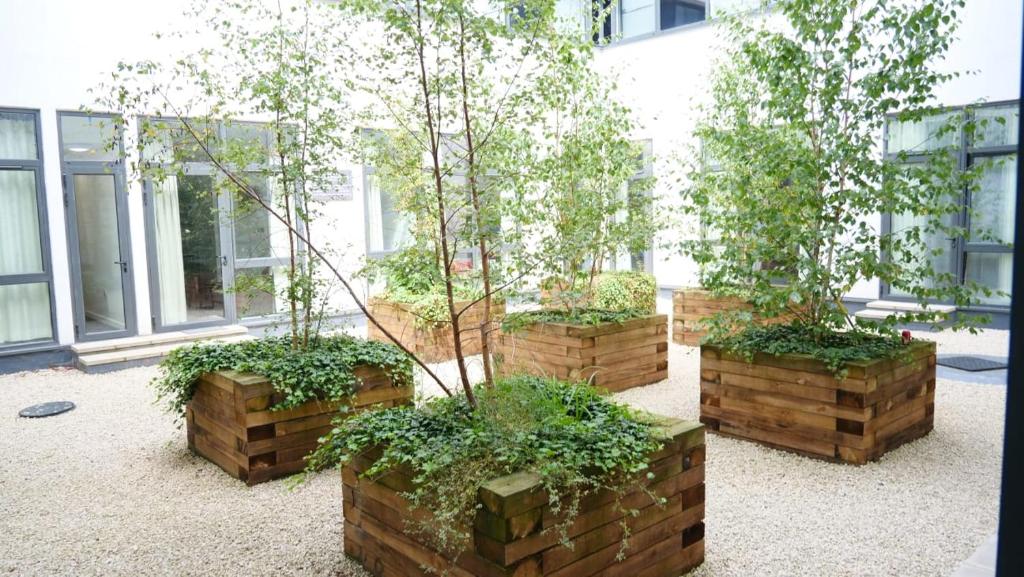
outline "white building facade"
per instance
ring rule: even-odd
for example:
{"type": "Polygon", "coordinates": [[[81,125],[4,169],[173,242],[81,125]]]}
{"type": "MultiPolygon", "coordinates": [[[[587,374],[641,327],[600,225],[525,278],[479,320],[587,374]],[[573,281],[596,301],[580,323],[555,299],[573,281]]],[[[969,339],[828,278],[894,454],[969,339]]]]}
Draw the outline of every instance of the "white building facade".
{"type": "MultiPolygon", "coordinates": [[[[5,55],[0,61],[0,369],[59,361],[73,343],[232,324],[262,325],[281,310],[276,298],[246,298],[230,291],[235,279],[248,274],[278,279],[282,264],[273,250],[276,231],[270,220],[224,223],[208,215],[231,208],[229,198],[203,199],[198,192],[212,175],[200,164],[173,184],[175,193],[157,202],[151,185],[129,177],[123,154],[99,147],[111,125],[101,115],[79,112],[96,101],[90,90],[107,78],[119,60],[157,57],[167,50],[167,41],[155,42],[153,33],[182,27],[187,0],[76,2],[72,0],[0,0],[0,43],[5,55]]],[[[654,160],[649,169],[655,177],[671,172],[674,154],[691,146],[697,105],[705,101],[717,44],[715,14],[743,7],[746,0],[624,0],[613,8],[605,33],[617,39],[599,50],[597,65],[617,80],[620,99],[634,110],[640,127],[632,138],[645,142],[654,160]]],[[[973,73],[939,89],[941,104],[951,107],[1000,103],[977,111],[1013,116],[1018,110],[1022,3],[1018,0],[970,0],[946,66],[973,73]]],[[[342,271],[355,272],[364,257],[385,254],[401,244],[407,233],[387,194],[372,187],[372,167],[339,166],[349,182],[326,202],[314,236],[330,239],[342,271]]],[[[1009,287],[1010,254],[964,239],[951,239],[950,270],[998,288],[1009,287]]],[[[698,277],[693,263],[660,248],[662,239],[652,239],[652,249],[642,258],[620,259],[619,266],[648,269],[663,288],[693,285],[698,277]]],[[[993,225],[1011,238],[1015,217],[999,207],[1013,207],[1013,168],[985,178],[986,196],[974,204],[992,209],[993,225]]],[[[963,143],[965,164],[1008,153],[1017,136],[1009,133],[1002,142],[983,149],[963,143]]],[[[876,280],[866,279],[848,297],[868,301],[891,295],[876,280]]],[[[336,311],[352,310],[348,296],[337,294],[330,305],[336,311]]],[[[1004,298],[986,304],[997,314],[1009,305],[1004,298]]],[[[873,225],[883,227],[891,215],[879,215],[873,225]]],[[[575,4],[566,1],[562,11],[571,15],[575,4]]],[[[658,193],[673,194],[664,180],[658,193]]],[[[880,151],[885,149],[885,135],[880,135],[880,151]]]]}

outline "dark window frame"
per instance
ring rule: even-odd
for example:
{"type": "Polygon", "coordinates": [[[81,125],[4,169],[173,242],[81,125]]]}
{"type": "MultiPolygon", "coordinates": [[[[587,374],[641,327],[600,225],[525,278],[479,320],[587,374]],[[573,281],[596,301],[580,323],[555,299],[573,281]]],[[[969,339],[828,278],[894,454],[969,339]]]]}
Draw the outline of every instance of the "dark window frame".
{"type": "Polygon", "coordinates": [[[53,273],[51,241],[49,231],[48,211],[44,169],[44,153],[42,143],[41,111],[37,109],[10,107],[0,107],[0,112],[32,115],[34,119],[36,159],[10,159],[0,158],[0,169],[9,170],[30,171],[34,173],[36,189],[36,209],[38,221],[42,272],[11,275],[0,275],[0,285],[6,286],[15,285],[46,283],[48,287],[50,327],[51,335],[49,339],[39,339],[12,343],[0,344],[0,356],[12,354],[47,350],[59,347],[56,318],[56,304],[53,273]]]}
{"type": "MultiPolygon", "coordinates": [[[[955,144],[959,170],[967,170],[973,166],[978,159],[1013,156],[1017,153],[1017,145],[984,146],[976,147],[967,131],[960,129],[959,134],[959,142],[955,144]]],[[[960,285],[965,284],[967,259],[968,254],[992,253],[997,254],[1013,254],[1014,248],[990,243],[971,242],[966,238],[951,239],[953,253],[950,257],[960,285]]],[[[883,157],[887,162],[900,160],[907,163],[923,162],[933,153],[928,151],[906,153],[902,159],[899,152],[889,152],[890,126],[897,121],[897,114],[892,114],[886,118],[883,130],[883,157]]],[[[936,114],[956,112],[962,115],[961,124],[973,118],[974,112],[981,109],[1000,108],[1016,106],[1020,115],[1020,100],[1002,100],[969,105],[948,106],[937,109],[936,114]]],[[[969,208],[972,202],[971,191],[964,189],[960,195],[961,209],[958,215],[957,225],[970,231],[970,219],[969,208]]],[[[970,312],[986,312],[1004,313],[1008,311],[1010,305],[984,304],[977,304],[960,309],[970,312]]],[[[880,288],[880,298],[902,301],[914,301],[913,297],[891,294],[889,284],[882,282],[880,288]]],[[[882,234],[888,234],[892,229],[892,213],[884,213],[881,220],[882,234]]],[[[883,254],[882,258],[887,260],[888,256],[883,254]]],[[[1018,141],[1022,137],[1018,133],[1018,141]]]]}

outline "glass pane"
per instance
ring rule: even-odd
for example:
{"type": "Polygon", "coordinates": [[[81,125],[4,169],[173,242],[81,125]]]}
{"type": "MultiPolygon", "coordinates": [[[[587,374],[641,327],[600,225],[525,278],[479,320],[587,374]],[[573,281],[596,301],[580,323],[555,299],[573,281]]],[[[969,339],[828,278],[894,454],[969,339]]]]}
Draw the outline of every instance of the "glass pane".
{"type": "Polygon", "coordinates": [[[225,127],[225,144],[224,149],[229,161],[237,166],[264,165],[269,161],[272,150],[270,137],[270,133],[263,125],[248,123],[227,123],[225,127]]]}
{"type": "MultiPolygon", "coordinates": [[[[908,233],[917,227],[926,246],[924,249],[911,256],[911,262],[930,261],[931,268],[937,274],[953,273],[951,250],[952,250],[952,241],[948,239],[942,231],[925,232],[930,217],[902,214],[891,216],[891,233],[895,236],[908,233]]],[[[890,294],[900,296],[913,296],[909,293],[891,286],[890,294]]],[[[931,279],[926,279],[920,284],[931,289],[936,283],[931,279]]],[[[892,255],[892,258],[897,259],[905,255],[892,255]]]]}
{"type": "Polygon", "coordinates": [[[917,122],[904,122],[892,121],[887,125],[888,133],[888,153],[909,152],[925,152],[956,145],[960,143],[960,131],[958,126],[953,129],[943,130],[953,121],[959,118],[959,112],[948,112],[924,118],[917,122]]]}
{"type": "Polygon", "coordinates": [[[988,236],[1005,243],[1014,242],[1015,224],[1016,178],[1017,168],[1016,157],[1006,157],[980,159],[976,164],[982,169],[982,175],[978,190],[973,192],[971,199],[973,213],[971,217],[971,240],[975,242],[993,242],[988,236]]]}
{"type": "Polygon", "coordinates": [[[398,210],[392,195],[378,187],[375,178],[371,176],[367,181],[366,201],[368,205],[368,221],[367,225],[369,238],[368,252],[389,252],[406,245],[411,241],[411,223],[409,217],[398,210]]]}
{"type": "Polygon", "coordinates": [[[36,191],[36,172],[31,170],[0,170],[0,240],[0,275],[44,273],[42,255],[36,191]]]}
{"type": "Polygon", "coordinates": [[[170,178],[154,186],[155,240],[161,320],[163,326],[186,323],[220,320],[224,318],[224,307],[220,253],[220,227],[212,176],[180,176],[170,178]]]}
{"type": "MultiPolygon", "coordinates": [[[[287,227],[276,219],[272,219],[269,212],[256,201],[245,195],[236,195],[233,217],[235,252],[235,259],[267,258],[272,257],[287,258],[289,253],[287,227]]],[[[249,175],[246,180],[266,203],[276,202],[273,188],[276,183],[273,179],[249,175]]]]}
{"type": "Polygon", "coordinates": [[[85,320],[85,330],[86,334],[125,329],[125,316],[121,261],[126,260],[120,251],[114,175],[87,175],[79,174],[74,176],[75,207],[76,211],[79,259],[85,320]]]}
{"type": "Polygon", "coordinates": [[[1015,105],[998,107],[987,107],[976,109],[974,114],[978,124],[974,137],[974,147],[1012,146],[1017,144],[1019,127],[1019,107],[1015,105]]]}
{"type": "Polygon", "coordinates": [[[216,126],[210,126],[200,121],[189,121],[189,128],[179,120],[161,119],[146,119],[140,122],[140,134],[143,141],[143,157],[146,161],[161,163],[210,162],[210,155],[204,150],[204,146],[212,151],[216,150],[217,144],[216,126]]]}
{"type": "Polygon", "coordinates": [[[693,0],[660,0],[660,26],[661,30],[665,30],[684,25],[702,21],[706,19],[706,2],[693,0]]]}
{"type": "MultiPolygon", "coordinates": [[[[976,282],[995,291],[1002,291],[1009,295],[1012,287],[1012,269],[1013,263],[1012,254],[1006,253],[966,253],[965,271],[967,280],[976,282]]],[[[984,304],[1007,306],[1010,304],[1010,296],[993,295],[989,296],[980,295],[980,301],[984,304]]]]}
{"type": "Polygon", "coordinates": [[[278,304],[278,287],[282,288],[287,286],[286,268],[282,267],[238,268],[235,277],[235,288],[237,309],[239,317],[252,317],[272,314],[287,307],[286,303],[278,304]]]}
{"type": "Polygon", "coordinates": [[[53,339],[50,315],[50,297],[47,283],[31,283],[33,284],[0,285],[0,345],[39,340],[49,340],[53,339]]]}
{"type": "Polygon", "coordinates": [[[654,32],[655,28],[655,9],[654,0],[622,0],[621,5],[621,16],[622,38],[629,38],[654,32]]]}
{"type": "Polygon", "coordinates": [[[38,158],[36,146],[35,121],[35,114],[31,113],[7,112],[0,112],[0,159],[34,160],[38,158]]]}
{"type": "Polygon", "coordinates": [[[115,124],[113,119],[105,117],[92,117],[61,115],[60,122],[63,161],[115,161],[119,156],[118,144],[114,142],[115,134],[115,124]]]}

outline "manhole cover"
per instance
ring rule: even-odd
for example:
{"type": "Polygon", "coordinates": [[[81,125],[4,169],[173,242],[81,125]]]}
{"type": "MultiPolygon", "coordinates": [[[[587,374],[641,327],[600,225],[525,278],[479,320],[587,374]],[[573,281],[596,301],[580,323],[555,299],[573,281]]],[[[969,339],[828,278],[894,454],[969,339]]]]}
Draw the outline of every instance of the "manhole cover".
{"type": "Polygon", "coordinates": [[[961,370],[973,372],[1003,369],[1007,368],[1007,363],[1003,361],[971,356],[949,356],[947,357],[941,357],[937,360],[937,364],[961,370]]]}
{"type": "Polygon", "coordinates": [[[49,402],[31,406],[23,409],[19,413],[20,417],[36,418],[49,417],[67,412],[75,408],[75,404],[68,401],[60,401],[58,402],[49,402]]]}

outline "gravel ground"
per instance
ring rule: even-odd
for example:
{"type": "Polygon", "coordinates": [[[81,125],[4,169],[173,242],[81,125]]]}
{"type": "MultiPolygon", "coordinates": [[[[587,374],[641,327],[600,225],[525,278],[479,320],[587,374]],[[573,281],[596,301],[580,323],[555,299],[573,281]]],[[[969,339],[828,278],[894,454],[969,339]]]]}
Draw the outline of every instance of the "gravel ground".
{"type": "MultiPolygon", "coordinates": [[[[248,488],[187,451],[183,431],[155,405],[147,383],[157,372],[151,367],[90,376],[73,370],[48,370],[0,377],[0,574],[23,575],[367,575],[342,556],[340,484],[336,474],[321,474],[293,491],[282,480],[248,488]],[[18,419],[16,410],[37,402],[65,399],[78,403],[78,409],[55,419],[18,419]]],[[[692,576],[945,576],[996,530],[1005,387],[939,380],[934,433],[888,454],[880,462],[861,467],[828,464],[713,435],[708,436],[706,561],[692,576]]],[[[619,399],[667,415],[694,418],[698,413],[697,350],[671,345],[670,380],[618,394],[619,399]]],[[[939,335],[940,351],[1006,355],[1006,331],[986,331],[981,337],[939,335]]],[[[438,367],[450,379],[455,373],[450,363],[438,367]]]]}

